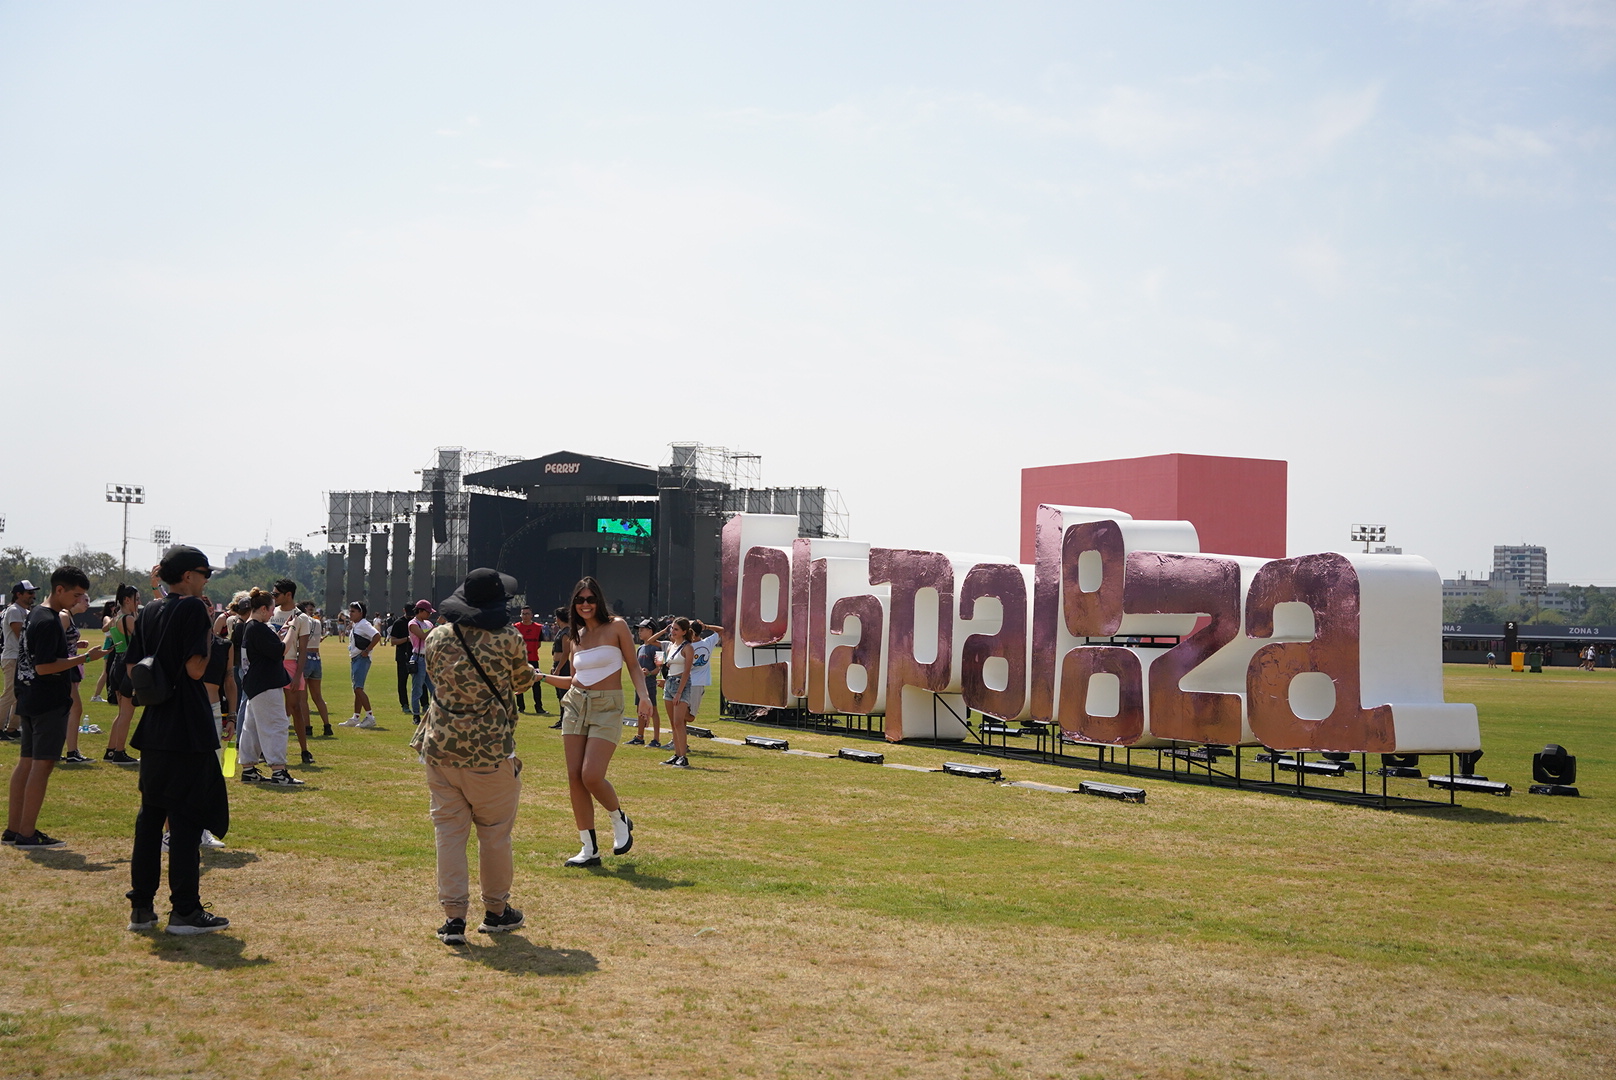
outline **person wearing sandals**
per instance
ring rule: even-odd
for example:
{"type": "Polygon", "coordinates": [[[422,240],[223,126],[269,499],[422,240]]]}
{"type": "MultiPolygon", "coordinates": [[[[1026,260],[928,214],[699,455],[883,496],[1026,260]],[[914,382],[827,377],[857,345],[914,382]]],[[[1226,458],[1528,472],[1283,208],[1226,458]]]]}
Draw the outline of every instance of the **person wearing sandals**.
{"type": "Polygon", "coordinates": [[[445,622],[427,631],[420,653],[429,685],[424,711],[410,743],[425,766],[435,838],[437,892],[446,920],[436,933],[445,944],[464,944],[470,896],[467,844],[472,826],[476,827],[479,849],[479,884],[485,915],[478,931],[492,934],[522,927],[524,914],[509,903],[514,866],[512,831],[519,806],[522,762],[517,756],[514,736],[517,720],[515,695],[533,687],[534,677],[522,638],[511,626],[509,606],[517,581],[490,568],[478,568],[439,607],[445,622]]]}
{"type": "Polygon", "coordinates": [[[605,774],[621,737],[623,718],[622,670],[627,665],[639,697],[638,716],[642,722],[651,718],[651,706],[627,621],[612,615],[602,589],[593,577],[585,577],[575,586],[568,612],[569,633],[564,642],[564,660],[572,674],[541,676],[546,683],[567,689],[562,701],[562,733],[571,802],[582,845],[579,853],[563,863],[570,867],[596,866],[601,862],[595,827],[595,801],[608,810],[613,829],[613,855],[626,854],[633,846],[633,827],[605,774]]]}

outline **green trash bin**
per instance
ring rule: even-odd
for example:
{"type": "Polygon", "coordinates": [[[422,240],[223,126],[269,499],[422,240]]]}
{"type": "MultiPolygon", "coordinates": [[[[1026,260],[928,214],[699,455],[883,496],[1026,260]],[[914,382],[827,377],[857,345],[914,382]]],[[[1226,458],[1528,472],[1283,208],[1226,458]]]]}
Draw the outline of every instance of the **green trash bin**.
{"type": "Polygon", "coordinates": [[[1534,651],[1528,654],[1528,663],[1530,672],[1541,673],[1543,660],[1543,655],[1541,651],[1534,651]]]}

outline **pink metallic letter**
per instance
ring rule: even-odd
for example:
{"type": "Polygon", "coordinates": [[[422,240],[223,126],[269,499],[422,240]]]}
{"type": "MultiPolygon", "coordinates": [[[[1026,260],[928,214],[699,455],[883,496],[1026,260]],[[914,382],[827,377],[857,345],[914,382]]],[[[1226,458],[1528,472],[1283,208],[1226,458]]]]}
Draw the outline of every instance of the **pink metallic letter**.
{"type": "Polygon", "coordinates": [[[1141,739],[1144,728],[1144,718],[1141,669],[1138,658],[1130,649],[1114,646],[1079,646],[1069,651],[1064,659],[1061,675],[1059,724],[1065,733],[1088,742],[1112,745],[1129,745],[1141,739]],[[1091,676],[1102,673],[1115,675],[1120,682],[1118,715],[1107,717],[1096,717],[1087,713],[1086,706],[1091,676]]]}
{"type": "Polygon", "coordinates": [[[742,642],[749,647],[761,647],[778,643],[786,634],[791,603],[789,598],[791,577],[789,560],[785,553],[775,548],[754,545],[744,558],[742,595],[739,629],[742,642]],[[767,621],[763,620],[761,590],[764,577],[775,574],[779,585],[779,595],[775,619],[767,621]]]}
{"type": "Polygon", "coordinates": [[[1032,719],[1048,721],[1055,715],[1054,697],[1061,590],[1062,515],[1058,510],[1041,505],[1037,508],[1035,530],[1035,563],[1031,669],[1029,710],[1032,719]]]}
{"type": "Polygon", "coordinates": [[[869,578],[871,584],[890,583],[885,736],[891,742],[903,739],[902,690],[908,684],[936,692],[947,688],[951,671],[954,592],[952,565],[946,556],[935,552],[895,549],[871,548],[869,578]],[[926,664],[915,660],[915,593],[927,587],[937,590],[939,614],[935,658],[926,664]]]}
{"type": "Polygon", "coordinates": [[[968,636],[963,646],[961,678],[964,701],[967,707],[1001,719],[1013,719],[1019,715],[1026,701],[1027,589],[1020,568],[1010,564],[985,564],[972,567],[961,585],[960,618],[968,620],[974,618],[976,600],[992,596],[1000,600],[1003,611],[1002,625],[997,635],[975,634],[968,636]],[[1003,691],[989,689],[983,679],[983,664],[991,657],[1004,657],[1008,663],[1007,685],[1003,691]]]}
{"type": "Polygon", "coordinates": [[[1077,637],[1110,637],[1118,632],[1123,614],[1124,567],[1124,543],[1121,530],[1113,520],[1079,523],[1066,530],[1061,547],[1061,590],[1068,632],[1077,637]],[[1080,587],[1079,563],[1081,555],[1090,551],[1099,552],[1102,572],[1097,592],[1084,592],[1080,587]]]}
{"type": "Polygon", "coordinates": [[[1359,584],[1355,569],[1347,558],[1330,552],[1271,562],[1257,572],[1246,600],[1246,635],[1256,638],[1272,636],[1274,607],[1281,602],[1301,602],[1312,608],[1316,634],[1310,643],[1272,643],[1255,651],[1247,671],[1248,710],[1253,734],[1274,749],[1364,752],[1393,752],[1396,748],[1391,706],[1385,704],[1364,710],[1361,703],[1359,640],[1359,584]],[[1295,715],[1289,703],[1290,684],[1295,675],[1321,671],[1335,684],[1335,707],[1323,720],[1306,721],[1295,715]]]}
{"type": "Polygon", "coordinates": [[[830,651],[826,684],[831,705],[834,711],[847,714],[868,715],[874,707],[880,680],[882,609],[878,598],[872,595],[842,597],[834,604],[830,617],[830,623],[840,631],[848,615],[857,618],[860,625],[860,638],[857,645],[838,647],[830,651]],[[866,673],[866,689],[855,693],[847,687],[847,670],[854,664],[863,667],[866,673]]]}
{"type": "Polygon", "coordinates": [[[721,584],[725,646],[722,650],[722,689],[727,699],[748,704],[782,707],[786,705],[787,664],[775,663],[748,667],[737,666],[735,655],[741,645],[741,636],[738,631],[738,596],[742,566],[740,547],[743,520],[737,514],[725,524],[721,533],[721,584]]]}
{"type": "Polygon", "coordinates": [[[1181,691],[1180,680],[1235,637],[1240,627],[1240,569],[1236,561],[1200,555],[1137,551],[1128,556],[1123,608],[1130,614],[1209,614],[1211,622],[1180,641],[1150,665],[1150,727],[1153,737],[1220,745],[1238,744],[1241,734],[1241,706],[1237,694],[1181,691]]]}

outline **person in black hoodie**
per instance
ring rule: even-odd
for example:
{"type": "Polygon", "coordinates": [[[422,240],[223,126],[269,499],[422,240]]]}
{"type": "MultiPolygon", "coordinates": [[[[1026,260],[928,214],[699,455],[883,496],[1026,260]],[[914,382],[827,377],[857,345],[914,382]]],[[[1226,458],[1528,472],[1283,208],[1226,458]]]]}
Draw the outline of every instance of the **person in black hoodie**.
{"type": "Polygon", "coordinates": [[[291,776],[287,770],[288,716],[282,689],[290,684],[291,678],[283,662],[285,645],[270,624],[270,617],[274,610],[273,596],[254,587],[249,598],[249,615],[243,626],[241,649],[244,664],[243,685],[245,700],[239,720],[238,758],[243,767],[242,782],[263,782],[279,786],[299,786],[305,782],[291,776]],[[256,767],[261,760],[272,770],[267,778],[256,767]]]}
{"type": "Polygon", "coordinates": [[[212,621],[201,596],[213,570],[201,550],[182,544],[166,550],[158,571],[170,594],[147,605],[138,617],[124,664],[137,688],[143,684],[136,669],[149,657],[169,690],[161,701],[147,703],[129,745],[142,752],[139,764],[140,809],[136,819],[130,873],[131,930],[153,929],[158,919],[153,906],[160,879],[164,819],[171,833],[169,869],[172,909],[166,929],[170,934],[191,935],[224,929],[230,920],[207,911],[200,901],[198,851],[203,828],[222,838],[229,828],[228,797],[216,753],[220,744],[203,678],[213,642],[212,621]]]}

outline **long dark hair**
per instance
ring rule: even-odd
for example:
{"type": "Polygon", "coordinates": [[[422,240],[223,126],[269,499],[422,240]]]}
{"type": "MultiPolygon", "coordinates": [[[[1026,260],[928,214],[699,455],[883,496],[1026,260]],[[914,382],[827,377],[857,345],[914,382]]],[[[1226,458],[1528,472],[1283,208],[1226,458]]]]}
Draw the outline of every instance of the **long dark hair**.
{"type": "Polygon", "coordinates": [[[594,577],[586,576],[575,585],[566,609],[568,624],[573,636],[574,642],[579,642],[587,625],[577,612],[575,600],[580,593],[588,591],[595,597],[596,617],[602,625],[609,624],[615,615],[610,609],[605,594],[594,577]]]}

